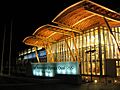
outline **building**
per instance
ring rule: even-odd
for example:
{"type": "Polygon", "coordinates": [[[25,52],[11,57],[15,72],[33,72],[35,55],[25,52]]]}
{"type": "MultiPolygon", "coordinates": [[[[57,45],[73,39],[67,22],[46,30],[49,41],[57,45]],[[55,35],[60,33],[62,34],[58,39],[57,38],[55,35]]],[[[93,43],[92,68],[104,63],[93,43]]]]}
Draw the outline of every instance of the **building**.
{"type": "Polygon", "coordinates": [[[93,2],[88,0],[83,0],[70,6],[65,9],[61,12],[54,18],[52,22],[58,25],[53,25],[47,24],[40,27],[33,33],[33,35],[26,37],[23,41],[25,44],[37,47],[41,47],[45,48],[47,55],[47,63],[60,62],[78,62],[80,66],[80,76],[81,74],[83,78],[90,78],[90,80],[92,80],[96,78],[103,78],[107,76],[108,77],[115,78],[119,79],[120,75],[120,13],[118,13],[112,10],[93,2]]]}

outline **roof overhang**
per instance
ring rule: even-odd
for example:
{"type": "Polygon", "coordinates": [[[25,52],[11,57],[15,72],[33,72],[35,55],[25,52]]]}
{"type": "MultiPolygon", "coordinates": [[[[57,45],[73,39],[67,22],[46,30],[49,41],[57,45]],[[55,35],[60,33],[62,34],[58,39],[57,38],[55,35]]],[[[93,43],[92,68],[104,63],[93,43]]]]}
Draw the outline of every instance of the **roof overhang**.
{"type": "Polygon", "coordinates": [[[79,2],[72,5],[65,9],[55,17],[52,21],[52,22],[57,24],[61,26],[67,27],[80,31],[84,30],[98,26],[105,26],[105,23],[103,17],[105,17],[108,21],[111,27],[116,26],[120,26],[120,13],[118,13],[105,7],[91,1],[87,0],[83,0],[79,2]]]}
{"type": "Polygon", "coordinates": [[[65,9],[55,17],[52,21],[54,23],[58,24],[58,26],[51,25],[49,24],[44,25],[40,27],[36,30],[35,31],[31,36],[26,37],[23,41],[25,44],[35,46],[41,46],[43,47],[53,43],[55,43],[61,40],[71,36],[73,33],[76,34],[80,34],[81,32],[81,31],[85,30],[99,26],[106,26],[104,19],[105,18],[106,18],[108,22],[111,27],[116,26],[120,26],[120,14],[103,6],[100,5],[88,0],[84,0],[82,1],[81,1],[72,5],[65,9]]]}
{"type": "Polygon", "coordinates": [[[32,35],[33,36],[30,36],[26,37],[23,41],[25,44],[33,46],[43,46],[41,47],[47,46],[52,43],[54,43],[61,40],[71,36],[74,32],[74,34],[79,34],[79,33],[74,31],[74,30],[67,28],[60,27],[48,24],[44,25],[38,28],[32,35]]]}

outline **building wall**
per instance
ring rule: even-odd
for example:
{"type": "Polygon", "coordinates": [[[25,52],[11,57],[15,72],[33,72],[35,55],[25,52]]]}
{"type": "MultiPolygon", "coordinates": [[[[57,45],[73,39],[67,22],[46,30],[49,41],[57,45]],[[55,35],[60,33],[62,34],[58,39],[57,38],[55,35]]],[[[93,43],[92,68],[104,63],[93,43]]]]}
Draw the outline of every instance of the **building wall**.
{"type": "MultiPolygon", "coordinates": [[[[100,26],[102,27],[97,27],[93,29],[87,30],[80,33],[82,34],[75,34],[75,40],[78,51],[78,57],[80,58],[81,62],[81,73],[85,75],[91,75],[91,70],[93,75],[101,75],[99,74],[105,75],[106,67],[106,59],[120,59],[120,57],[117,52],[117,47],[115,42],[109,31],[106,27],[104,27],[100,26]],[[100,68],[101,66],[101,70],[100,68]]],[[[69,61],[73,61],[73,59],[67,46],[65,40],[63,40],[53,44],[51,48],[52,50],[55,62],[62,62],[69,61]]],[[[77,57],[75,53],[75,43],[73,42],[73,38],[67,38],[68,43],[73,54],[75,57],[77,62],[77,57]]],[[[119,43],[120,45],[120,27],[114,27],[113,29],[112,27],[113,35],[114,33],[116,39],[119,43]]],[[[48,59],[52,59],[50,58],[48,57],[48,59]]]]}

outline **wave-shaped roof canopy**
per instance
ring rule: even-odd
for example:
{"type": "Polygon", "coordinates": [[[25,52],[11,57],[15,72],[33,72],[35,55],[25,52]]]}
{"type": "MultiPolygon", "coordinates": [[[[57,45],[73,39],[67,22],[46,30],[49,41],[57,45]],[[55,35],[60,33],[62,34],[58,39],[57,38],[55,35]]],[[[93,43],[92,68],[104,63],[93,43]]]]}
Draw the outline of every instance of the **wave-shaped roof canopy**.
{"type": "Polygon", "coordinates": [[[103,17],[104,17],[108,20],[109,24],[111,27],[114,26],[120,25],[120,13],[118,13],[105,7],[91,1],[87,0],[83,0],[68,7],[58,14],[52,21],[52,22],[57,24],[61,26],[69,27],[70,28],[77,29],[79,31],[84,30],[98,26],[105,26],[105,23],[103,17]]]}
{"type": "Polygon", "coordinates": [[[47,46],[49,44],[54,43],[58,41],[66,38],[67,37],[71,36],[72,33],[78,34],[82,31],[85,30],[99,26],[106,26],[106,24],[104,20],[105,17],[111,27],[116,26],[120,26],[120,14],[103,6],[100,5],[88,0],[84,0],[82,1],[81,1],[72,5],[65,9],[56,16],[52,21],[54,23],[58,24],[58,26],[56,26],[48,24],[44,25],[40,27],[34,32],[32,36],[29,36],[24,39],[23,42],[28,45],[37,46],[47,46]]]}
{"type": "MultiPolygon", "coordinates": [[[[37,46],[46,46],[50,44],[54,43],[58,41],[66,38],[67,37],[71,36],[73,32],[73,30],[68,28],[64,28],[48,24],[44,25],[40,27],[34,32],[32,36],[29,36],[24,39],[23,42],[28,45],[37,46]]],[[[78,32],[74,32],[76,34],[80,34],[78,32]]]]}

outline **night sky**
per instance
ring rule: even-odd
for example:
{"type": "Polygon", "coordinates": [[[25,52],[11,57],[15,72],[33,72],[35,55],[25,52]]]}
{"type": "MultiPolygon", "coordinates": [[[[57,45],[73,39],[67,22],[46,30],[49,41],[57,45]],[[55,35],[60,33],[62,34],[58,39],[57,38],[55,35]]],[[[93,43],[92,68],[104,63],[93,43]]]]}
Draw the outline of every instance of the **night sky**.
{"type": "MultiPolygon", "coordinates": [[[[81,0],[13,0],[15,1],[9,0],[5,0],[0,3],[0,14],[1,12],[0,19],[0,27],[1,31],[0,36],[1,44],[3,39],[4,26],[6,25],[6,36],[5,47],[7,47],[7,49],[5,50],[9,51],[9,40],[10,36],[9,35],[11,28],[10,26],[12,21],[13,25],[12,23],[12,50],[15,54],[15,52],[23,50],[28,47],[28,46],[23,43],[22,42],[23,39],[28,36],[32,35],[32,34],[37,28],[41,26],[49,23],[50,24],[54,24],[51,22],[54,18],[54,17],[58,15],[62,10],[71,5],[81,0]]],[[[97,3],[107,7],[118,12],[120,11],[120,9],[119,0],[90,0],[96,2],[98,2],[97,3]]],[[[2,43],[1,45],[1,52],[2,50],[2,43]]]]}

